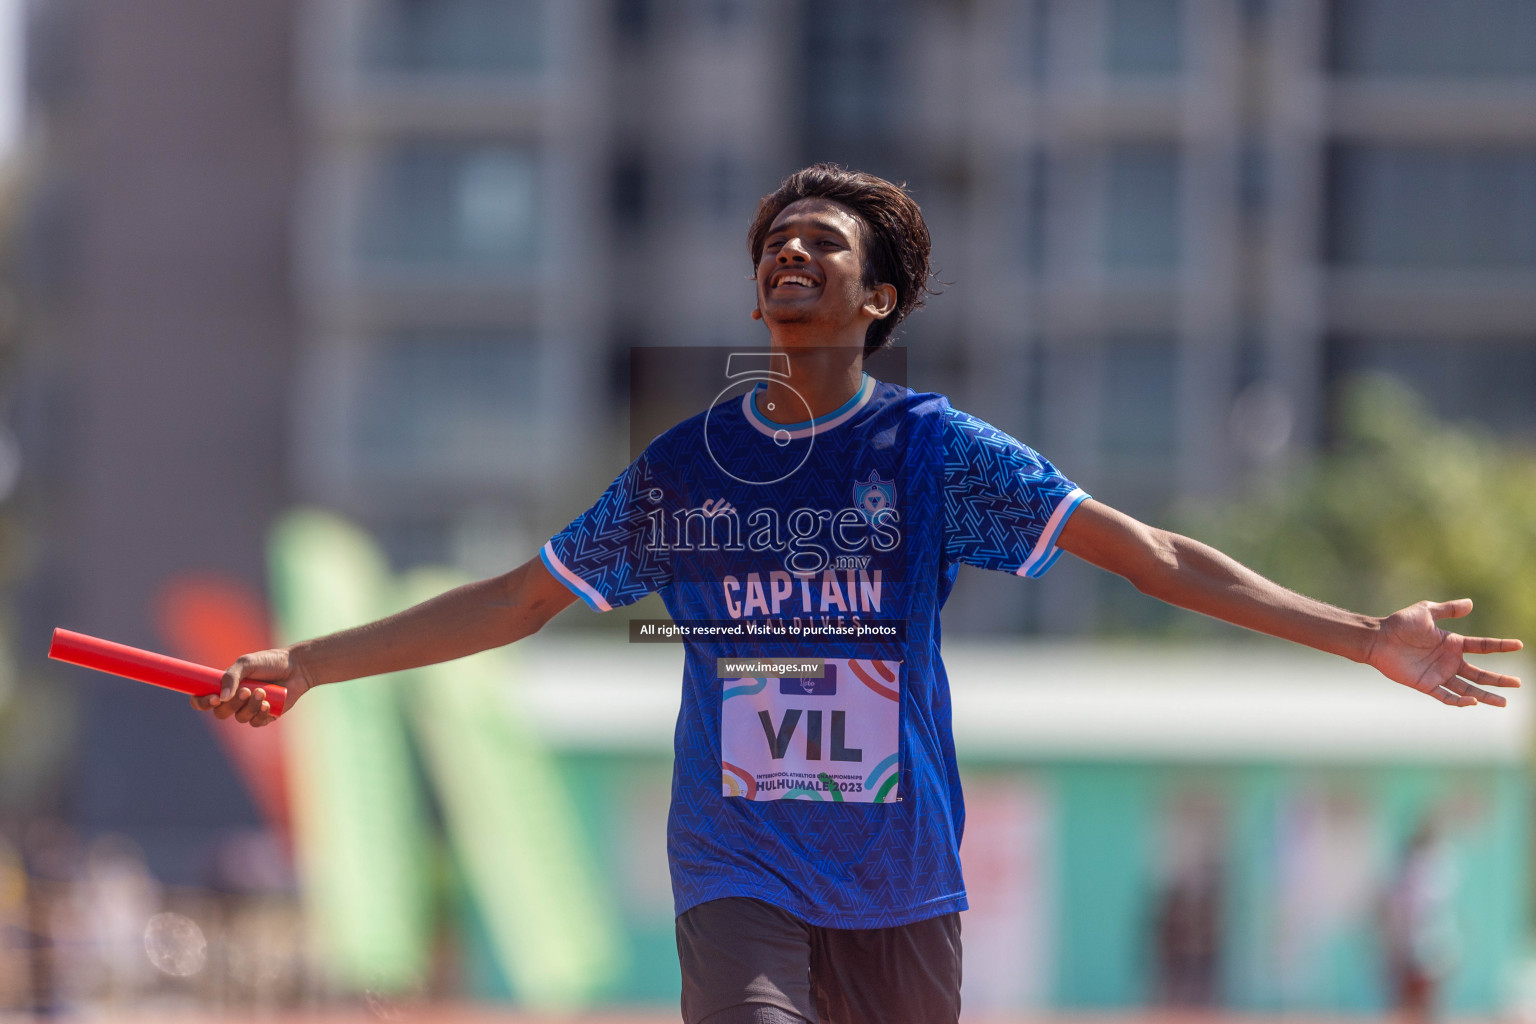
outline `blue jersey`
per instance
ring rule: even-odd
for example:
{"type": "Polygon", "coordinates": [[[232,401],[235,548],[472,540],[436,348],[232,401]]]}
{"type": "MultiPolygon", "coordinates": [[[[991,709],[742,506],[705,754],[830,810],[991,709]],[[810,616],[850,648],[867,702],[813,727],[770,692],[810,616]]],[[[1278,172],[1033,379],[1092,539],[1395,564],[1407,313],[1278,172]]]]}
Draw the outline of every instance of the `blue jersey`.
{"type": "Polygon", "coordinates": [[[952,735],[948,683],[940,656],[940,613],[961,563],[1038,578],[1056,560],[1058,531],[1086,495],[1036,452],[984,422],[952,408],[945,398],[875,381],[867,376],[851,401],[826,416],[796,424],[772,423],[759,409],[761,388],[685,421],[656,439],[589,510],[549,541],[540,553],[549,570],[596,610],[609,610],[659,590],[674,620],[698,634],[687,640],[668,833],[676,912],[715,898],[742,896],[766,900],[813,924],[845,928],[891,927],[967,907],[958,854],[965,816],[952,735]]]}

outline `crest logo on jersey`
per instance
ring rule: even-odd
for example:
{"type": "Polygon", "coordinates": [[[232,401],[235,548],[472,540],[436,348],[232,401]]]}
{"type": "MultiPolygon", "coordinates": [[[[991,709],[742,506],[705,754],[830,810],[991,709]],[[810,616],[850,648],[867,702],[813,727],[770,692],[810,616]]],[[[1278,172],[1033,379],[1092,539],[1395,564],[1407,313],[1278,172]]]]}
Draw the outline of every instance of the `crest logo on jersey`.
{"type": "Polygon", "coordinates": [[[896,499],[895,480],[883,480],[876,471],[872,471],[869,480],[855,483],[853,489],[854,507],[858,509],[869,522],[873,523],[881,512],[894,508],[896,499]]]}

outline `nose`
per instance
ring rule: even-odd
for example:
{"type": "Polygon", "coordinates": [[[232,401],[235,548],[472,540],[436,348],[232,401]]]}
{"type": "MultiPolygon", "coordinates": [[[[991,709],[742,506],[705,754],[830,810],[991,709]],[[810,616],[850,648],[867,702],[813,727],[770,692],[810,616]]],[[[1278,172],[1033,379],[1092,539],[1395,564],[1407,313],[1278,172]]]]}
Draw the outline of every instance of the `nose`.
{"type": "Polygon", "coordinates": [[[783,265],[793,262],[808,262],[808,252],[799,238],[791,238],[781,246],[776,258],[779,265],[783,265]]]}

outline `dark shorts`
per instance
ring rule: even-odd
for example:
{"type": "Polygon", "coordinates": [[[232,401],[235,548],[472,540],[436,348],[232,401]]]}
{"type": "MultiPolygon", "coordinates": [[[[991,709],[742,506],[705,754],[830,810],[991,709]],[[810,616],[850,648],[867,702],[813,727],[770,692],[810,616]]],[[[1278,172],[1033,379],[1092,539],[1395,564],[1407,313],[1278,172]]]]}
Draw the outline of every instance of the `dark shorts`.
{"type": "Polygon", "coordinates": [[[774,905],[750,898],[724,898],[697,905],[677,918],[676,931],[682,974],[682,1013],[687,1024],[703,1024],[713,1016],[746,1006],[772,1006],[819,1024],[956,1024],[960,1006],[961,953],[959,913],[953,913],[897,927],[877,929],[837,929],[810,925],[774,905]]]}

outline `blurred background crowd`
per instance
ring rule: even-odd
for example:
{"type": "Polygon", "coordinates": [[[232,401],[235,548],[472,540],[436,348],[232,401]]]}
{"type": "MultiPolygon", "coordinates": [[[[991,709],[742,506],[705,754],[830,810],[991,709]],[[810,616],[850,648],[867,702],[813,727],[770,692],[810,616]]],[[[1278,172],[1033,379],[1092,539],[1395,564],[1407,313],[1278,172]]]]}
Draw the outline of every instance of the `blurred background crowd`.
{"type": "MultiPolygon", "coordinates": [[[[459,669],[325,691],[261,739],[214,727],[175,697],[46,663],[54,625],[209,662],[383,613],[452,580],[506,571],[584,507],[629,458],[630,354],[636,347],[760,345],[744,235],[757,198],[799,165],[831,159],[907,183],[927,214],[942,291],[901,332],[907,379],[1016,434],[1109,504],[1216,543],[1298,590],[1377,614],[1421,598],[1474,597],[1473,633],[1536,638],[1536,3],[1523,0],[7,0],[15,110],[0,195],[0,1013],[245,1012],[471,1001],[667,1010],[677,996],[663,833],[678,652],[624,647],[622,618],[569,611],[527,647],[459,669]]],[[[1171,612],[1070,559],[1038,583],[964,573],[946,614],[963,767],[970,792],[967,1006],[994,1014],[1193,1007],[1240,1012],[1501,1014],[1532,1006],[1529,716],[1518,693],[1506,711],[1425,708],[1355,672],[1171,612]]]]}

